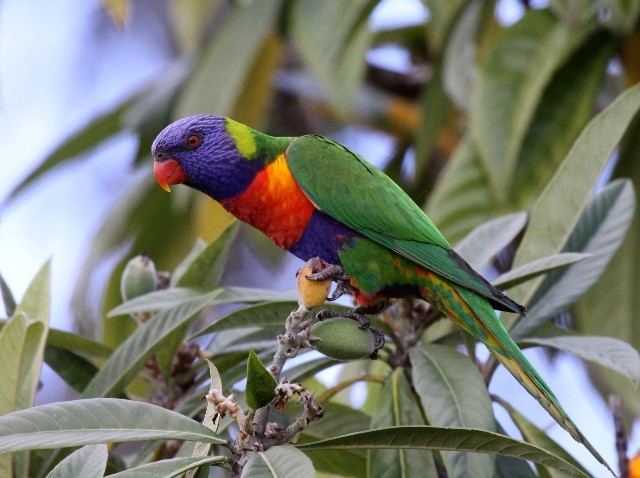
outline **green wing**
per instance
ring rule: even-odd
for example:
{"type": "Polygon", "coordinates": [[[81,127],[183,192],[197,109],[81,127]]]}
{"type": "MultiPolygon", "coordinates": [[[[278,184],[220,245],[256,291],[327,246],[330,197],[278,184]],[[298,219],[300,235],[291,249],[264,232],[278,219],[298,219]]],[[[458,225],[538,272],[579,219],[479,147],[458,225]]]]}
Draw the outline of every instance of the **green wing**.
{"type": "Polygon", "coordinates": [[[456,253],[424,212],[388,177],[361,157],[340,144],[322,136],[306,135],[295,139],[288,148],[286,154],[288,165],[294,177],[310,200],[321,210],[356,231],[416,263],[488,298],[496,308],[522,314],[524,309],[495,288],[476,272],[456,253]]]}

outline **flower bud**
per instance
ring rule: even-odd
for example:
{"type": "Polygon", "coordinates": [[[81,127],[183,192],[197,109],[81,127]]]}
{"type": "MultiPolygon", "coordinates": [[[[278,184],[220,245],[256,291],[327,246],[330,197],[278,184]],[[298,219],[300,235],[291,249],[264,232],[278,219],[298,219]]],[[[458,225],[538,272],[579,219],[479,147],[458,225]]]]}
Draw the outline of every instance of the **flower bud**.
{"type": "Polygon", "coordinates": [[[132,258],[126,265],[121,278],[121,293],[123,301],[126,301],[156,290],[157,286],[157,277],[155,265],[149,257],[143,254],[132,258]]]}

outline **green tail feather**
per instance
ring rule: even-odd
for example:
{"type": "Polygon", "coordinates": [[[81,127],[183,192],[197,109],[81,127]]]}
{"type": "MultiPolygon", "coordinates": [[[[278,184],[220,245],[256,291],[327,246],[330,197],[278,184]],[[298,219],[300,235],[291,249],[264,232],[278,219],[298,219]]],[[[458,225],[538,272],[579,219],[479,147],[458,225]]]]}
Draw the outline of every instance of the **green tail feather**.
{"type": "Polygon", "coordinates": [[[438,306],[450,319],[467,332],[484,343],[494,355],[557,422],[562,427],[578,442],[584,445],[594,457],[616,476],[611,468],[568,416],[553,393],[509,335],[487,300],[483,297],[467,289],[458,286],[448,285],[458,293],[450,293],[446,301],[433,301],[434,297],[426,294],[424,298],[438,306]],[[456,307],[451,307],[451,303],[445,303],[452,300],[457,301],[463,300],[465,304],[458,303],[456,307]]]}

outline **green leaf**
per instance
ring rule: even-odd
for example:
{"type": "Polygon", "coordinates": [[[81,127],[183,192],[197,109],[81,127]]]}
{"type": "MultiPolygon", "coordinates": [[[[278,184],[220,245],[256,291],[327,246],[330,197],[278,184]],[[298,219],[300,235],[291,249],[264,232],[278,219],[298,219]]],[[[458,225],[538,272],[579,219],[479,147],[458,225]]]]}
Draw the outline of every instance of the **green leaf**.
{"type": "Polygon", "coordinates": [[[536,291],[528,306],[529,312],[526,320],[519,321],[512,331],[514,337],[523,337],[550,318],[565,309],[574,302],[596,282],[621,244],[632,220],[635,207],[635,196],[632,184],[627,180],[618,180],[611,183],[601,191],[591,198],[562,249],[563,252],[579,252],[593,254],[592,258],[575,264],[566,269],[550,272],[536,291]]]}
{"type": "Polygon", "coordinates": [[[422,180],[428,172],[428,166],[430,157],[437,145],[438,135],[450,117],[452,106],[444,88],[442,76],[442,60],[440,57],[436,62],[428,82],[425,86],[421,99],[420,105],[422,112],[418,131],[415,135],[414,145],[415,151],[415,172],[412,186],[420,196],[409,194],[419,203],[418,198],[423,194],[427,195],[427,191],[420,191],[419,187],[424,189],[424,184],[422,180]]]}
{"type": "MultiPolygon", "coordinates": [[[[49,260],[41,268],[29,285],[21,301],[15,308],[14,318],[20,317],[15,327],[10,326],[11,318],[5,327],[11,329],[5,333],[5,328],[0,333],[0,353],[5,355],[1,358],[0,373],[6,378],[0,388],[1,397],[0,401],[1,413],[28,408],[33,405],[39,384],[50,317],[50,288],[51,266],[49,260]]],[[[27,476],[29,472],[29,454],[22,453],[14,455],[13,460],[16,476],[27,476]]],[[[6,457],[0,463],[0,468],[10,462],[11,458],[6,457]]]]}
{"type": "Polygon", "coordinates": [[[47,340],[47,346],[65,350],[72,352],[86,354],[98,358],[107,358],[112,352],[111,348],[104,344],[87,338],[79,334],[55,329],[49,329],[47,340]]]}
{"type": "Polygon", "coordinates": [[[512,242],[515,237],[520,233],[526,224],[527,220],[527,216],[526,212],[519,212],[497,218],[478,226],[456,245],[455,250],[475,269],[480,269],[486,266],[494,256],[512,242]]]}
{"type": "MultiPolygon", "coordinates": [[[[637,285],[640,281],[640,214],[636,214],[626,238],[599,280],[572,308],[572,316],[576,329],[586,335],[612,336],[628,342],[636,349],[640,349],[640,322],[637,317],[640,306],[640,296],[637,292],[637,285]],[[602,320],[607,317],[612,317],[616,320],[602,320]]],[[[590,365],[589,372],[593,382],[605,399],[613,392],[622,398],[626,423],[630,424],[640,413],[640,396],[634,388],[629,386],[628,380],[619,374],[613,374],[607,369],[590,365]]],[[[640,116],[636,115],[621,144],[614,177],[627,177],[633,180],[636,191],[640,189],[640,116]]]]}
{"type": "Polygon", "coordinates": [[[77,450],[66,457],[52,469],[46,478],[65,478],[72,477],[95,478],[102,478],[106,469],[108,454],[107,446],[102,443],[97,445],[87,445],[77,450]]]}
{"type": "MultiPolygon", "coordinates": [[[[496,460],[496,478],[536,478],[528,463],[521,460],[503,455],[497,455],[496,460]]],[[[499,423],[497,423],[497,432],[506,436],[506,433],[499,423]]]]}
{"type": "Polygon", "coordinates": [[[175,38],[183,53],[192,54],[200,47],[203,36],[206,31],[207,23],[211,19],[213,14],[220,4],[220,0],[175,0],[169,4],[171,11],[170,16],[175,38]]]}
{"type": "Polygon", "coordinates": [[[296,445],[300,450],[363,449],[382,449],[386,448],[461,451],[479,453],[499,454],[537,463],[562,471],[569,476],[583,478],[589,476],[565,460],[543,449],[509,437],[492,432],[474,429],[424,426],[401,426],[353,433],[308,444],[296,445]]]}
{"type": "MultiPolygon", "coordinates": [[[[418,403],[405,376],[402,368],[396,368],[389,377],[379,396],[378,404],[371,419],[371,428],[384,428],[392,426],[409,425],[424,425],[424,419],[418,403]]],[[[372,478],[391,477],[399,476],[406,477],[420,476],[425,477],[437,477],[438,475],[432,454],[421,451],[397,449],[399,450],[369,450],[368,476],[372,478]]]]}
{"type": "Polygon", "coordinates": [[[136,375],[144,365],[165,342],[171,339],[176,330],[181,330],[184,325],[194,318],[197,313],[201,311],[208,298],[205,294],[198,296],[200,300],[192,300],[181,303],[173,308],[161,311],[154,317],[146,322],[125,340],[111,355],[83,392],[83,397],[98,397],[118,395],[136,375]]]}
{"type": "Polygon", "coordinates": [[[167,478],[180,477],[187,471],[196,469],[202,466],[214,466],[226,463],[228,459],[222,456],[216,456],[212,457],[185,457],[162,460],[140,466],[108,476],[111,478],[167,478]]]}
{"type": "Polygon", "coordinates": [[[34,182],[54,168],[66,162],[77,159],[83,153],[87,153],[108,138],[122,131],[122,120],[124,112],[138,99],[136,94],[119,105],[111,111],[99,115],[86,126],[72,135],[59,146],[11,192],[9,198],[14,198],[34,182]]]}
{"type": "MultiPolygon", "coordinates": [[[[518,266],[535,259],[562,251],[590,198],[591,191],[608,162],[611,155],[633,117],[640,107],[640,85],[627,90],[589,123],[580,136],[535,205],[529,225],[515,259],[514,265],[518,266]]],[[[515,299],[521,301],[532,288],[528,287],[510,295],[515,299]]]]}
{"type": "MultiPolygon", "coordinates": [[[[305,429],[298,443],[307,443],[312,441],[357,431],[368,430],[371,420],[370,416],[349,406],[333,402],[323,403],[325,413],[322,419],[305,429]]],[[[342,476],[361,477],[367,475],[367,453],[363,450],[336,450],[330,454],[310,451],[305,453],[312,461],[315,469],[320,472],[342,476]]]]}
{"type": "Polygon", "coordinates": [[[480,74],[473,99],[470,129],[480,151],[480,157],[489,175],[489,182],[493,196],[500,204],[504,204],[516,167],[517,159],[529,126],[534,116],[538,103],[553,75],[584,40],[589,31],[589,27],[572,28],[561,22],[546,10],[528,10],[520,21],[505,30],[495,43],[480,74]]]}
{"type": "Polygon", "coordinates": [[[250,348],[247,364],[247,375],[246,398],[247,403],[251,409],[256,410],[269,404],[275,396],[275,392],[276,382],[274,378],[267,370],[254,351],[250,348]]]}
{"type": "Polygon", "coordinates": [[[208,245],[188,266],[183,274],[174,274],[172,278],[173,283],[178,287],[216,287],[224,270],[224,266],[229,253],[230,246],[237,234],[238,228],[238,223],[234,222],[224,230],[222,234],[208,245]]]}
{"type": "Polygon", "coordinates": [[[444,49],[443,72],[443,84],[448,94],[460,110],[466,111],[471,103],[471,95],[478,72],[476,64],[476,40],[480,18],[483,6],[478,2],[468,2],[454,25],[444,49]]]}
{"type": "Polygon", "coordinates": [[[640,355],[637,350],[627,343],[621,340],[609,337],[591,336],[560,336],[548,338],[527,338],[519,342],[524,345],[536,345],[550,347],[573,354],[585,360],[601,365],[624,375],[631,381],[637,389],[640,384],[640,355]]]}
{"type": "Polygon", "coordinates": [[[365,71],[366,63],[366,53],[373,38],[367,20],[369,14],[377,2],[370,0],[349,0],[341,2],[318,2],[314,0],[301,0],[294,3],[289,11],[290,31],[296,46],[304,61],[326,92],[334,109],[344,117],[350,112],[365,71]]]}
{"type": "Polygon", "coordinates": [[[156,312],[170,310],[188,304],[195,303],[199,304],[202,308],[206,306],[210,300],[213,300],[221,294],[221,289],[215,289],[211,291],[207,291],[191,288],[180,288],[174,287],[167,289],[161,290],[149,293],[123,303],[110,311],[107,316],[111,318],[120,315],[142,312],[156,312]]]}
{"type": "Polygon", "coordinates": [[[30,360],[39,343],[39,336],[43,333],[44,329],[41,323],[29,320],[23,312],[17,312],[5,325],[0,333],[0,372],[3,378],[0,388],[0,416],[18,409],[25,408],[20,402],[20,395],[23,384],[23,375],[31,364],[30,360]]]}
{"type": "Polygon", "coordinates": [[[14,314],[16,306],[16,303],[12,293],[8,285],[5,281],[2,275],[0,273],[0,294],[2,298],[6,314],[11,317],[14,314]]]}
{"type": "Polygon", "coordinates": [[[243,87],[245,78],[253,64],[264,40],[271,30],[277,18],[282,2],[278,0],[264,0],[249,4],[237,3],[229,16],[205,49],[192,77],[188,79],[178,100],[175,110],[175,119],[198,113],[215,113],[219,115],[230,115],[243,87]]]}
{"type": "Polygon", "coordinates": [[[461,0],[424,0],[429,12],[429,20],[426,25],[428,42],[429,41],[429,48],[436,52],[440,52],[445,44],[446,39],[452,24],[455,20],[461,7],[466,3],[461,0]]]}
{"type": "Polygon", "coordinates": [[[285,369],[284,375],[291,381],[302,381],[317,374],[318,372],[343,363],[323,356],[319,358],[285,369]]]}
{"type": "Polygon", "coordinates": [[[616,42],[607,32],[597,31],[588,37],[563,65],[555,72],[536,107],[536,110],[523,141],[518,158],[516,172],[512,179],[509,195],[520,207],[529,209],[533,200],[537,199],[541,190],[549,181],[568,152],[582,130],[592,117],[596,99],[600,91],[606,68],[615,47],[616,42]]]}
{"type": "Polygon", "coordinates": [[[570,265],[589,258],[593,257],[592,254],[576,253],[563,253],[555,254],[535,260],[511,270],[503,274],[491,281],[494,286],[503,289],[508,289],[546,273],[560,268],[564,268],[570,265]]]}
{"type": "Polygon", "coordinates": [[[232,303],[243,303],[297,301],[298,297],[296,291],[286,292],[281,292],[258,289],[235,287],[218,288],[211,291],[206,291],[190,288],[179,288],[175,287],[146,294],[126,302],[116,307],[109,312],[108,317],[139,312],[161,311],[192,303],[197,303],[202,307],[232,303]]]}
{"type": "Polygon", "coordinates": [[[86,359],[75,353],[68,350],[47,346],[45,349],[44,360],[68,385],[78,392],[82,392],[98,371],[98,368],[86,359]]]}
{"type": "MultiPolygon", "coordinates": [[[[220,416],[217,411],[217,407],[207,400],[207,404],[203,421],[203,425],[215,432],[217,429],[220,422],[220,416]]],[[[219,372],[213,363],[205,358],[208,364],[211,378],[209,390],[210,395],[215,391],[222,392],[222,384],[219,372]]],[[[195,444],[192,457],[197,458],[205,457],[209,455],[211,448],[211,443],[199,442],[195,444]]],[[[193,469],[185,475],[185,478],[193,478],[197,470],[193,469]]]]}
{"type": "MultiPolygon", "coordinates": [[[[25,398],[25,391],[29,391],[28,382],[24,382],[24,375],[28,372],[34,353],[38,348],[40,339],[44,332],[43,323],[29,320],[23,312],[17,312],[6,324],[0,333],[0,372],[3,378],[0,388],[0,416],[16,410],[30,406],[24,402],[25,398]]],[[[12,476],[12,468],[24,468],[27,461],[27,457],[14,456],[10,454],[0,455],[0,475],[12,476]]],[[[41,363],[35,363],[37,369],[40,370],[41,363]]]]}
{"type": "Polygon", "coordinates": [[[146,403],[120,399],[102,398],[104,399],[88,399],[42,405],[8,414],[0,417],[0,452],[67,447],[99,443],[133,441],[157,439],[176,439],[223,444],[227,441],[218,437],[209,429],[189,418],[167,409],[146,403]]]}
{"type": "MultiPolygon", "coordinates": [[[[518,428],[522,435],[524,440],[549,452],[571,464],[588,476],[589,474],[576,459],[572,456],[563,448],[550,438],[548,433],[536,426],[510,405],[502,400],[498,401],[507,411],[518,428]]],[[[566,476],[553,468],[546,467],[540,464],[535,464],[540,476],[547,476],[550,478],[560,478],[566,476]]]]}
{"type": "Polygon", "coordinates": [[[265,302],[247,306],[231,312],[221,317],[215,321],[209,324],[192,336],[194,338],[210,334],[216,332],[241,328],[256,327],[284,327],[285,321],[291,312],[297,309],[297,302],[290,301],[286,302],[265,302]]]}
{"type": "Polygon", "coordinates": [[[442,174],[427,202],[426,209],[430,217],[449,241],[456,243],[477,226],[490,220],[494,215],[497,207],[489,189],[487,179],[475,147],[468,137],[464,137],[461,141],[442,174]]]}
{"type": "MultiPolygon", "coordinates": [[[[484,380],[473,363],[466,357],[449,347],[424,342],[420,347],[411,348],[409,355],[413,369],[413,380],[416,391],[420,398],[429,423],[436,426],[477,428],[494,431],[496,426],[490,398],[484,380]]],[[[449,473],[454,476],[492,477],[495,472],[495,460],[491,456],[443,452],[442,456],[449,473]]]]}
{"type": "Polygon", "coordinates": [[[263,478],[267,477],[278,478],[292,478],[311,477],[316,474],[310,459],[301,452],[295,448],[290,446],[277,446],[269,449],[265,452],[256,452],[249,460],[242,471],[241,478],[263,478]]]}

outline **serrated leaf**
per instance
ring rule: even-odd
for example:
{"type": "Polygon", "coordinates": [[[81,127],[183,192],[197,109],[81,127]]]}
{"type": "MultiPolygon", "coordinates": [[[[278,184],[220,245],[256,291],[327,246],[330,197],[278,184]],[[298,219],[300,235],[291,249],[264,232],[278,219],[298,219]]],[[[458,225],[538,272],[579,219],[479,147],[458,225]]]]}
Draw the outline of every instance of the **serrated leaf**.
{"type": "Polygon", "coordinates": [[[219,456],[213,457],[183,457],[163,460],[143,465],[124,471],[110,475],[108,477],[119,478],[170,478],[182,476],[184,473],[202,466],[213,466],[225,463],[229,460],[225,457],[219,456]]]}
{"type": "Polygon", "coordinates": [[[509,437],[485,430],[426,426],[401,426],[353,433],[308,444],[298,445],[297,448],[304,450],[359,449],[381,449],[386,448],[461,451],[479,453],[500,454],[542,464],[564,472],[569,476],[583,478],[588,476],[569,462],[543,449],[509,437]]]}
{"type": "Polygon", "coordinates": [[[574,302],[596,282],[621,244],[632,220],[635,207],[635,195],[632,184],[627,180],[617,180],[608,185],[590,200],[564,245],[562,252],[579,252],[592,254],[593,257],[562,270],[554,271],[547,275],[536,291],[528,305],[529,309],[527,320],[519,321],[511,332],[514,337],[521,338],[553,316],[565,309],[574,302]]]}
{"type": "MultiPolygon", "coordinates": [[[[378,403],[371,419],[371,429],[384,428],[392,426],[411,425],[421,425],[425,422],[415,396],[405,376],[402,368],[396,368],[389,377],[379,396],[378,403]]],[[[438,475],[432,455],[423,451],[407,450],[369,450],[368,477],[373,478],[412,477],[412,476],[437,477],[438,475]]]]}
{"type": "MultiPolygon", "coordinates": [[[[630,122],[640,107],[640,87],[637,86],[629,89],[598,115],[587,125],[556,173],[545,189],[534,207],[529,225],[514,261],[514,265],[518,266],[535,259],[562,251],[571,232],[578,221],[590,198],[591,192],[630,122]]],[[[511,292],[512,298],[526,303],[530,295],[531,285],[524,289],[511,292]]]]}
{"type": "Polygon", "coordinates": [[[164,408],[146,403],[120,399],[101,398],[61,402],[38,406],[8,414],[0,417],[0,452],[6,452],[35,449],[57,448],[99,443],[134,441],[153,439],[176,439],[223,444],[227,441],[219,438],[209,429],[189,418],[164,408]]]}
{"type": "Polygon", "coordinates": [[[496,41],[483,67],[477,83],[472,105],[470,129],[479,149],[480,158],[485,166],[493,196],[500,204],[504,204],[516,166],[518,155],[530,123],[545,89],[555,72],[582,42],[590,31],[589,27],[572,28],[561,22],[546,10],[527,10],[522,19],[504,31],[496,41]]]}
{"type": "Polygon", "coordinates": [[[478,226],[456,245],[455,250],[475,269],[480,269],[486,266],[491,259],[499,252],[512,242],[515,237],[520,233],[526,224],[527,220],[527,212],[519,212],[497,218],[478,226]]]}
{"type": "MultiPolygon", "coordinates": [[[[495,430],[495,420],[490,398],[484,381],[478,370],[470,360],[453,349],[445,346],[429,343],[424,343],[419,347],[412,348],[409,354],[412,365],[414,385],[430,424],[435,426],[480,428],[491,431],[495,430]]],[[[493,458],[489,456],[442,452],[442,456],[448,471],[454,476],[491,477],[495,472],[495,463],[493,458]]]]}
{"type": "Polygon", "coordinates": [[[609,337],[591,336],[561,336],[548,338],[526,338],[518,343],[526,345],[539,345],[553,348],[567,352],[586,360],[608,368],[624,375],[631,380],[636,388],[640,385],[640,353],[629,344],[621,340],[609,337]]]}
{"type": "Polygon", "coordinates": [[[102,478],[106,468],[108,456],[107,446],[102,443],[97,445],[87,445],[72,453],[66,457],[52,469],[46,478],[65,478],[72,477],[95,478],[102,478]]]}
{"type": "Polygon", "coordinates": [[[247,375],[246,398],[247,403],[251,409],[256,410],[269,404],[275,396],[275,392],[276,382],[274,378],[267,370],[254,351],[250,348],[247,364],[247,375]]]}
{"type": "Polygon", "coordinates": [[[266,477],[279,478],[292,478],[311,477],[316,474],[310,459],[301,452],[293,447],[289,446],[277,446],[269,449],[265,452],[258,452],[253,455],[244,467],[240,478],[262,478],[266,477]]]}
{"type": "Polygon", "coordinates": [[[558,253],[542,258],[523,265],[502,274],[491,282],[496,287],[502,289],[508,289],[546,273],[561,268],[563,268],[575,263],[592,257],[592,254],[576,253],[558,253]]]}
{"type": "Polygon", "coordinates": [[[264,0],[248,5],[238,3],[224,23],[204,49],[202,57],[193,74],[184,87],[176,105],[175,119],[198,113],[215,113],[219,115],[230,115],[244,84],[244,79],[252,66],[263,42],[271,30],[276,20],[282,2],[278,0],[264,0]]]}

